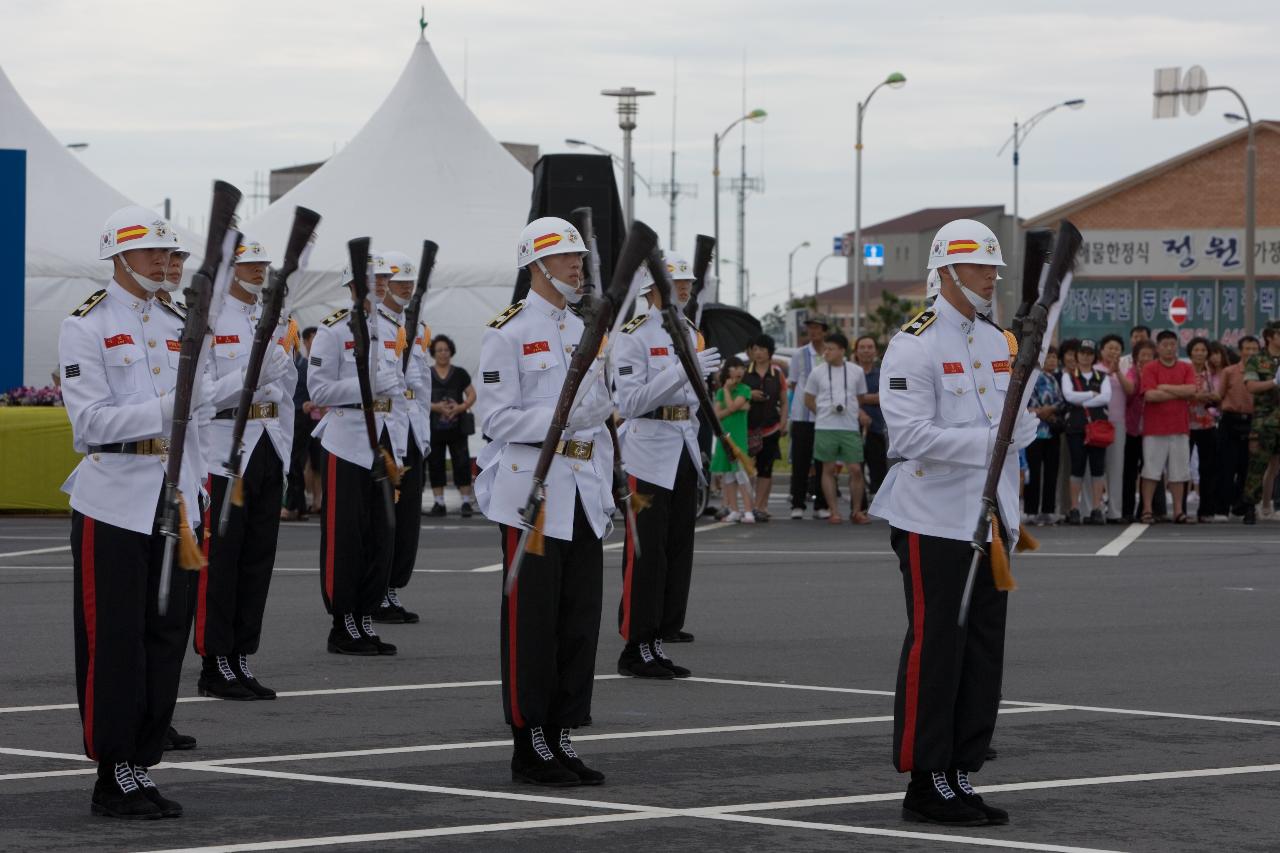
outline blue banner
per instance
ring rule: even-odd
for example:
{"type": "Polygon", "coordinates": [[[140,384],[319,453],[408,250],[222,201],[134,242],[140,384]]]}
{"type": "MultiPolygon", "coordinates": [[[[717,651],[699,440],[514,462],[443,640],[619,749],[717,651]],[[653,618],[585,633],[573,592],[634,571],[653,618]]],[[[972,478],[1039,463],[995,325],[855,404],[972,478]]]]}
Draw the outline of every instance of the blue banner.
{"type": "Polygon", "coordinates": [[[0,149],[0,233],[5,236],[0,242],[0,392],[23,384],[25,295],[26,171],[26,150],[0,149]]]}

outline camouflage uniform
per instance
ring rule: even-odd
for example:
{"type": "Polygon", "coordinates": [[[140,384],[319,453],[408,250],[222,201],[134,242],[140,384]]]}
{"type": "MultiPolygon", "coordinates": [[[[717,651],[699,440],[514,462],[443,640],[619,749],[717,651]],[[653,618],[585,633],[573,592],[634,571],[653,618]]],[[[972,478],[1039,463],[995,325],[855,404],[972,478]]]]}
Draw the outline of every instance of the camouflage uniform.
{"type": "MultiPolygon", "coordinates": [[[[1280,453],[1280,391],[1273,387],[1263,392],[1254,394],[1254,412],[1251,429],[1248,472],[1244,490],[1245,502],[1256,505],[1262,501],[1262,483],[1270,458],[1280,453]]],[[[1245,366],[1243,378],[1247,381],[1275,381],[1280,360],[1265,350],[1251,357],[1245,366]]]]}

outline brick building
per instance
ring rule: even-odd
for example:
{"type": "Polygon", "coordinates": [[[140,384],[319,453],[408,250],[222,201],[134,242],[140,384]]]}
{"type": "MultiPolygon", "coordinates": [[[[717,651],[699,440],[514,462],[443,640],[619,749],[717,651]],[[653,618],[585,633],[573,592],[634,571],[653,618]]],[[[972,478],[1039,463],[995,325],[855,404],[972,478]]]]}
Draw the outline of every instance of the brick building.
{"type": "MultiPolygon", "coordinates": [[[[1050,226],[1067,217],[1081,229],[1085,239],[1073,289],[1063,313],[1060,337],[1100,336],[1110,331],[1125,335],[1130,326],[1173,327],[1167,319],[1168,304],[1178,294],[1186,299],[1191,314],[1180,332],[1184,342],[1196,334],[1233,343],[1243,334],[1243,305],[1246,129],[1240,129],[1025,221],[1027,227],[1050,226]]],[[[1266,120],[1255,125],[1256,159],[1255,317],[1259,327],[1280,315],[1280,124],[1266,120]]]]}

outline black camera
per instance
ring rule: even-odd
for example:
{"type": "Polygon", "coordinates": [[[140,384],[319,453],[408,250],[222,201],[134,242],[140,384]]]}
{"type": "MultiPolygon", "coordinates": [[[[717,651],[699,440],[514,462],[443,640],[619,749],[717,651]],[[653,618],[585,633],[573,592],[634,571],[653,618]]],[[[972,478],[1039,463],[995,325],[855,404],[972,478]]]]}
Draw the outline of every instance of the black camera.
{"type": "Polygon", "coordinates": [[[842,414],[845,410],[845,406],[842,404],[837,404],[835,407],[835,412],[838,414],[842,414]]]}

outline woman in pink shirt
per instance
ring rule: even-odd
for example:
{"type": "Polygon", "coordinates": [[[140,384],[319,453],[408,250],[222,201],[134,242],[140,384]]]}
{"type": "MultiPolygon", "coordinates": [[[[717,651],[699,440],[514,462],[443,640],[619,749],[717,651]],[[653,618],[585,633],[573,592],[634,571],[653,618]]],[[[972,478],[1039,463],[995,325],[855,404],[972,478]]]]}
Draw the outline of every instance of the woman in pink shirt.
{"type": "Polygon", "coordinates": [[[1118,335],[1108,334],[1102,338],[1099,347],[1099,367],[1106,373],[1111,389],[1110,399],[1107,408],[1107,417],[1114,427],[1116,438],[1106,449],[1105,458],[1106,493],[1106,521],[1110,524],[1124,523],[1129,519],[1123,513],[1125,444],[1127,396],[1121,379],[1119,364],[1123,349],[1123,341],[1118,335]]]}
{"type": "Polygon", "coordinates": [[[1187,352],[1195,373],[1196,394],[1190,404],[1190,444],[1198,459],[1197,469],[1199,476],[1196,486],[1199,494],[1198,521],[1203,522],[1226,522],[1228,517],[1217,509],[1217,439],[1216,432],[1220,387],[1221,355],[1218,359],[1219,365],[1215,370],[1210,363],[1210,343],[1205,337],[1195,337],[1187,344],[1187,352]]]}

